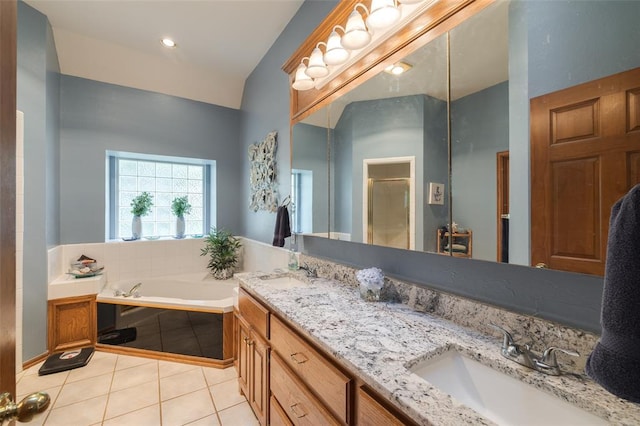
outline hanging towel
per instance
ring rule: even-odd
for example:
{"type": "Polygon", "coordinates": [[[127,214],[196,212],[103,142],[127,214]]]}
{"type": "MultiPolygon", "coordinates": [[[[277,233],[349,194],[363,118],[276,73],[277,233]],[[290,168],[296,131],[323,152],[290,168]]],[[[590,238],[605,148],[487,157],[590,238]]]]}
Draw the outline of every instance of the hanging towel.
{"type": "Polygon", "coordinates": [[[272,245],[278,247],[284,247],[285,238],[292,236],[291,234],[288,210],[286,206],[280,206],[277,211],[276,222],[274,233],[274,237],[272,245]]]}
{"type": "Polygon", "coordinates": [[[601,317],[602,334],[594,349],[587,360],[586,373],[604,388],[616,396],[640,404],[640,185],[636,185],[612,207],[607,249],[601,317]]]}

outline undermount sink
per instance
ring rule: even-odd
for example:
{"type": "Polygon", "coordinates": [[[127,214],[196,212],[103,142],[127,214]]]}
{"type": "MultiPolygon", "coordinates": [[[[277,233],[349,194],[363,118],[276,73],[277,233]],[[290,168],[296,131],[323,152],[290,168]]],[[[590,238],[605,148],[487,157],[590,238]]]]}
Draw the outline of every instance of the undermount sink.
{"type": "Polygon", "coordinates": [[[500,425],[604,425],[609,424],[604,420],[564,401],[557,397],[546,393],[530,385],[484,365],[453,350],[449,351],[435,358],[424,360],[410,369],[410,371],[481,415],[500,425]]]}
{"type": "Polygon", "coordinates": [[[307,287],[308,284],[294,277],[288,276],[281,276],[279,277],[272,277],[274,278],[266,277],[262,278],[269,286],[278,289],[286,289],[303,287],[307,287]]]}

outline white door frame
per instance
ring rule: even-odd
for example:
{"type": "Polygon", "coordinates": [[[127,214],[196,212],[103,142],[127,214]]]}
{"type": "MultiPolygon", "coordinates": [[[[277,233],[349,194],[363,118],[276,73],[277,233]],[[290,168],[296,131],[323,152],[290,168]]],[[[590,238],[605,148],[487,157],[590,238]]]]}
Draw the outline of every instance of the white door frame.
{"type": "Polygon", "coordinates": [[[415,183],[415,156],[407,156],[403,157],[391,157],[379,158],[363,159],[363,176],[362,195],[363,202],[362,206],[363,242],[367,242],[366,237],[368,233],[368,181],[369,177],[368,170],[369,165],[378,165],[391,164],[408,163],[410,167],[410,173],[409,182],[410,186],[409,191],[410,196],[409,205],[409,249],[415,250],[415,206],[416,202],[415,183]]]}

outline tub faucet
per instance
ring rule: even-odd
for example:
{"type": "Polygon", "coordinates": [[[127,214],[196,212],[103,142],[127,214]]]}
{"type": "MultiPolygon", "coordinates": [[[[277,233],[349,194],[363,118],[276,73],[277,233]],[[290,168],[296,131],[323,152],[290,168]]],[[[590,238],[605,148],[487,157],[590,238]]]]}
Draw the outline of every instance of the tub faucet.
{"type": "Polygon", "coordinates": [[[517,344],[510,333],[501,327],[491,323],[489,325],[503,333],[503,341],[501,350],[501,354],[506,358],[524,366],[549,375],[561,375],[562,372],[556,358],[556,352],[561,352],[571,356],[579,356],[579,352],[553,347],[547,348],[542,354],[538,354],[531,350],[528,344],[517,344]]]}
{"type": "Polygon", "coordinates": [[[136,284],[127,292],[122,292],[118,291],[116,292],[116,296],[129,297],[133,296],[135,297],[139,297],[136,292],[141,286],[143,284],[140,282],[136,284]]]}

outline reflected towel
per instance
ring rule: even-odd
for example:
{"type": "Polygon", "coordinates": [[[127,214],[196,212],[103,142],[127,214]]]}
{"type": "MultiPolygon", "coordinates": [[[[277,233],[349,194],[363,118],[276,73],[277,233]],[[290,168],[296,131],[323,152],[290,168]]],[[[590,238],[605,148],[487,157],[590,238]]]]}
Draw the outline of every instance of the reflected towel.
{"type": "Polygon", "coordinates": [[[282,247],[284,246],[285,238],[291,236],[291,234],[288,210],[286,206],[280,206],[277,211],[276,222],[274,233],[273,246],[282,247]]]}
{"type": "Polygon", "coordinates": [[[608,241],[601,315],[602,335],[588,359],[586,366],[586,373],[608,391],[619,397],[636,403],[640,403],[640,184],[636,186],[613,206],[610,223],[608,241]]]}

